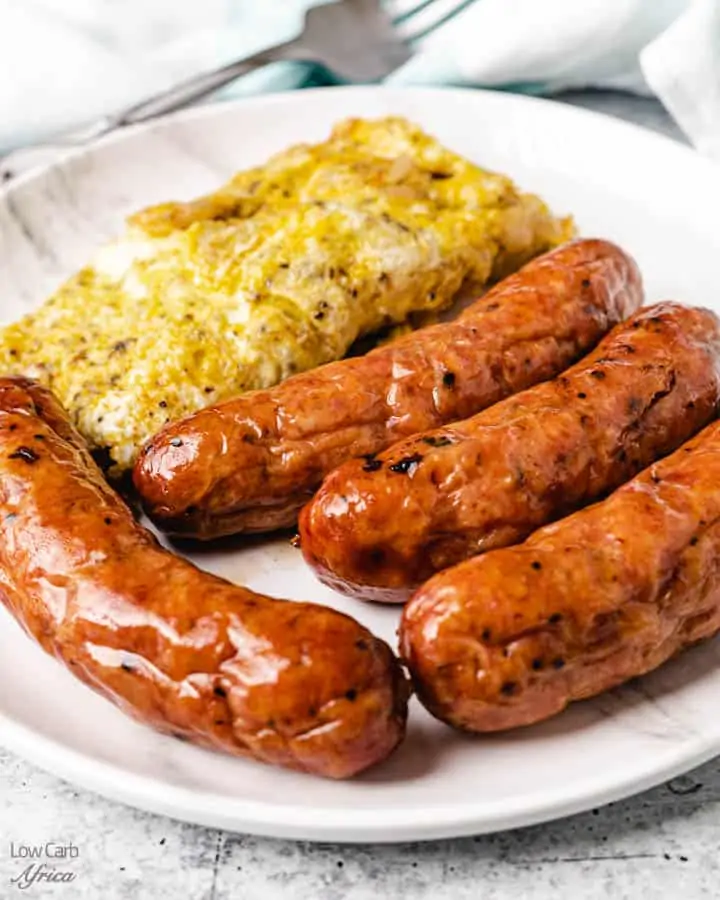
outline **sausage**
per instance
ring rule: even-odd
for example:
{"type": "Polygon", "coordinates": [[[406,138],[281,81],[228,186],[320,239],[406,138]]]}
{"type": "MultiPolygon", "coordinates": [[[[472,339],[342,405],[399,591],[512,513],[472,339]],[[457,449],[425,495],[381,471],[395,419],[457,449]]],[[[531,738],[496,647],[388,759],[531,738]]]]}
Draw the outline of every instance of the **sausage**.
{"type": "Polygon", "coordinates": [[[420,589],[403,611],[400,635],[401,649],[413,673],[420,699],[435,716],[462,729],[483,732],[528,725],[556,714],[573,701],[587,698],[651,671],[688,646],[720,631],[720,425],[716,422],[669,457],[652,466],[602,502],[534,533],[523,545],[490,552],[437,575],[420,589]]]}
{"type": "Polygon", "coordinates": [[[719,396],[720,322],[713,313],[666,303],[647,308],[613,330],[593,353],[558,378],[522,392],[469,419],[398,443],[373,459],[373,467],[354,459],[333,472],[300,517],[301,545],[306,558],[326,584],[367,599],[402,600],[433,573],[481,552],[521,541],[536,528],[606,494],[659,457],[670,452],[711,420],[719,396]]]}
{"type": "Polygon", "coordinates": [[[0,600],[31,636],[75,675],[132,716],[161,730],[210,748],[335,778],[348,777],[387,756],[403,737],[408,683],[389,647],[348,616],[319,605],[270,599],[206,573],[162,548],[151,533],[137,524],[128,508],[109,487],[57,401],[43,388],[26,379],[0,379],[0,600]]]}
{"type": "Polygon", "coordinates": [[[377,453],[401,438],[474,414],[514,392],[553,377],[593,347],[612,326],[634,312],[642,303],[642,284],[636,264],[620,248],[602,240],[580,240],[536,259],[470,306],[458,320],[423,329],[361,357],[344,360],[291,378],[272,390],[253,392],[201,411],[165,428],[146,445],[134,468],[134,484],[150,517],[165,531],[207,539],[237,532],[257,532],[295,525],[300,507],[308,501],[327,473],[351,457],[377,453]]]}

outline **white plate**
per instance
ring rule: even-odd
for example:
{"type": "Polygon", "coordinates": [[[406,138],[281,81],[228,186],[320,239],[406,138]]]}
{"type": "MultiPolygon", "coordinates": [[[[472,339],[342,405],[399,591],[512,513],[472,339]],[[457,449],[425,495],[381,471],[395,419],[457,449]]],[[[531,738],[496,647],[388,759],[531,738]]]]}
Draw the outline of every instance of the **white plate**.
{"type": "MultiPolygon", "coordinates": [[[[469,738],[438,724],[413,703],[406,743],[389,761],[349,783],[335,783],[209,753],[156,734],[124,717],[46,657],[3,612],[0,616],[0,742],[63,777],[120,801],[189,821],[267,835],[335,841],[385,841],[434,838],[496,830],[562,816],[639,791],[691,767],[720,752],[720,642],[711,642],[686,654],[639,683],[576,706],[551,722],[505,736],[469,738]]],[[[649,301],[671,298],[720,308],[715,264],[720,256],[720,170],[667,139],[598,115],[544,101],[481,91],[342,88],[268,97],[192,111],[102,143],[45,172],[20,180],[0,200],[0,318],[14,317],[44,297],[64,274],[83,262],[98,243],[118,230],[123,215],[154,200],[189,197],[218,185],[234,170],[257,162],[294,141],[323,138],[334,121],[346,116],[404,115],[420,123],[453,148],[487,166],[510,174],[524,187],[541,193],[557,211],[573,211],[584,234],[613,238],[635,254],[645,274],[649,301]]],[[[286,542],[274,541],[231,552],[206,551],[194,557],[201,566],[262,591],[281,596],[318,600],[349,612],[393,643],[398,612],[347,600],[320,586],[286,542]]]]}

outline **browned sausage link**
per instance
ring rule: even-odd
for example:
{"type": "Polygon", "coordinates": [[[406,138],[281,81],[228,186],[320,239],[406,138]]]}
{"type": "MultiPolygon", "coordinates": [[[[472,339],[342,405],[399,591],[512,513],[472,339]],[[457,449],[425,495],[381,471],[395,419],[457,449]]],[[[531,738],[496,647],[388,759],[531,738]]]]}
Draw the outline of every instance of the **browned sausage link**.
{"type": "Polygon", "coordinates": [[[376,465],[373,455],[405,436],[469,416],[514,392],[554,376],[594,346],[611,327],[635,311],[642,303],[642,285],[636,264],[616,246],[601,240],[584,240],[567,245],[532,262],[468,308],[459,320],[419,331],[363,357],[346,360],[295,376],[273,390],[254,392],[203,411],[167,427],[146,446],[135,467],[134,482],[151,517],[165,530],[208,538],[236,532],[264,531],[295,524],[299,508],[307,501],[327,473],[351,457],[365,455],[368,467],[376,465]]]}
{"type": "Polygon", "coordinates": [[[487,553],[438,575],[421,588],[404,610],[401,628],[401,650],[410,665],[423,703],[434,715],[458,727],[474,731],[492,731],[530,724],[556,714],[572,701],[590,697],[650,671],[687,646],[716,633],[720,627],[720,423],[715,423],[671,456],[651,467],[606,500],[537,532],[523,545],[487,553]]]}
{"type": "Polygon", "coordinates": [[[74,674],[135,717],[159,729],[206,746],[331,777],[346,777],[386,757],[403,737],[407,692],[405,679],[389,647],[349,617],[322,606],[269,599],[205,573],[161,548],[152,535],[135,522],[129,510],[105,482],[59,405],[47,391],[25,380],[1,379],[0,392],[0,599],[45,650],[62,660],[74,674]]]}
{"type": "Polygon", "coordinates": [[[668,303],[650,307],[618,327],[588,357],[554,381],[535,386],[465,421],[398,443],[377,458],[377,470],[370,472],[358,461],[349,462],[330,475],[300,518],[301,543],[307,559],[329,585],[367,599],[398,600],[435,572],[481,552],[521,541],[535,528],[565,514],[613,489],[657,458],[668,453],[711,420],[719,395],[720,323],[714,313],[668,303]]]}

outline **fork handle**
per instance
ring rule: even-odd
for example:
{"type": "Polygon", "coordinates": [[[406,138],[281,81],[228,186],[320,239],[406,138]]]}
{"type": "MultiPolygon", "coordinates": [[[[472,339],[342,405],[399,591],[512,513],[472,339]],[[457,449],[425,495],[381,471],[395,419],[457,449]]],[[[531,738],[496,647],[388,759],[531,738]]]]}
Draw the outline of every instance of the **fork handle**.
{"type": "Polygon", "coordinates": [[[293,40],[266,49],[244,59],[234,61],[219,68],[199,74],[115,113],[104,116],[83,132],[83,141],[97,138],[123,126],[139,123],[177,110],[190,105],[232,82],[237,78],[267,64],[289,58],[295,58],[293,53],[299,46],[298,40],[293,40]]]}

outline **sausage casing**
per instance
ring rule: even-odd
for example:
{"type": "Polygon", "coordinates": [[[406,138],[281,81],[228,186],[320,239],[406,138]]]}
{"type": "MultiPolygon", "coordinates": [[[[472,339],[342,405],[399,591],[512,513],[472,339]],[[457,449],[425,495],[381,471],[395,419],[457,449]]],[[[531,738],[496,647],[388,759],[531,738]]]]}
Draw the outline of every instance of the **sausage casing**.
{"type": "Polygon", "coordinates": [[[208,747],[332,777],[347,777],[388,755],[403,736],[408,686],[389,647],[348,616],[319,605],[270,599],[201,571],[162,548],[151,534],[135,522],[130,511],[107,484],[52,394],[24,379],[0,379],[0,600],[45,650],[65,663],[76,676],[141,721],[208,747]]]}
{"type": "Polygon", "coordinates": [[[601,240],[580,240],[534,260],[469,307],[458,320],[423,329],[367,354],[298,375],[270,390],[253,392],[201,411],[165,428],[147,444],[134,469],[134,482],[149,515],[164,530],[206,539],[236,532],[264,531],[294,525],[299,508],[309,499],[327,473],[353,456],[377,453],[399,439],[474,414],[514,392],[553,377],[593,347],[609,329],[642,305],[642,283],[635,262],[617,246],[601,240]]]}
{"type": "Polygon", "coordinates": [[[671,452],[712,419],[719,396],[720,321],[709,311],[665,303],[645,309],[613,330],[594,352],[553,381],[530,388],[469,419],[398,443],[370,461],[352,460],[333,472],[300,517],[301,544],[307,560],[330,586],[367,599],[401,600],[433,573],[481,552],[521,541],[536,528],[606,494],[661,456],[671,452]]]}
{"type": "Polygon", "coordinates": [[[411,668],[421,700],[434,715],[458,727],[474,731],[492,731],[530,724],[558,713],[571,701],[587,698],[654,669],[682,649],[719,631],[720,621],[720,423],[714,423],[672,455],[655,464],[600,503],[534,533],[524,544],[487,553],[439,574],[422,587],[404,609],[401,627],[401,650],[411,668]]]}

